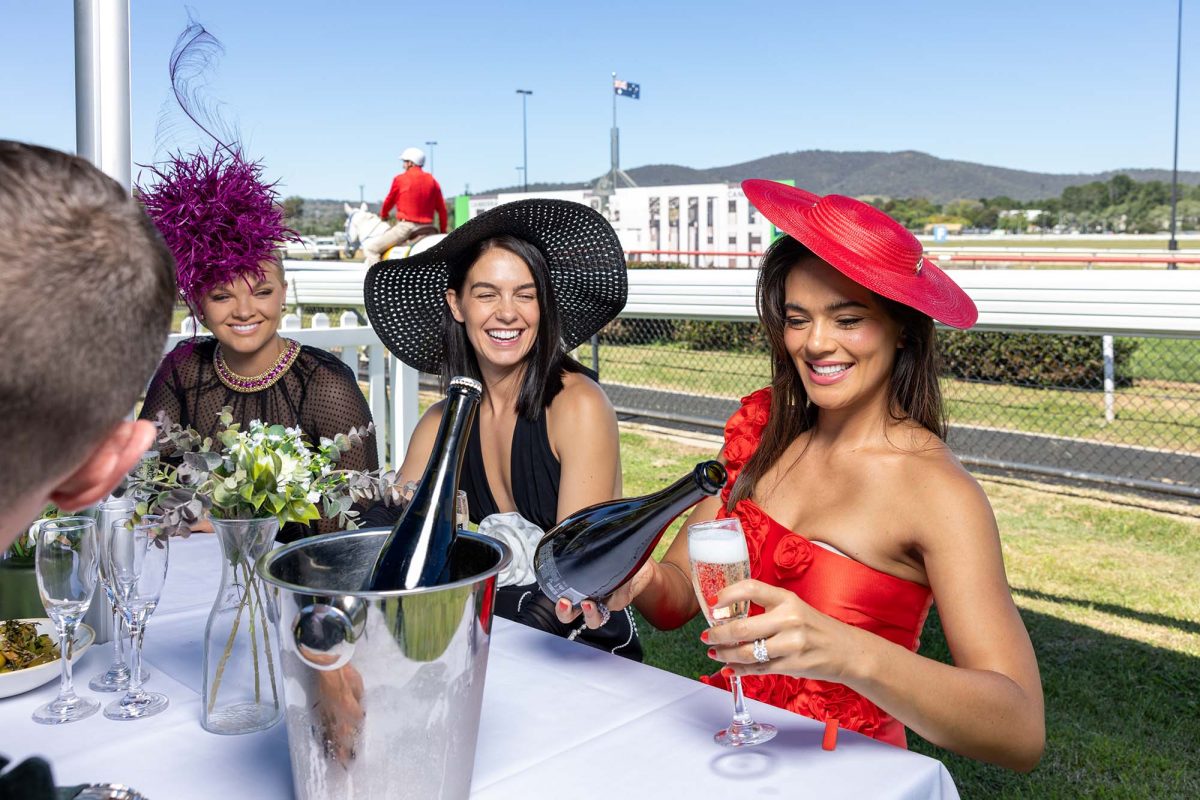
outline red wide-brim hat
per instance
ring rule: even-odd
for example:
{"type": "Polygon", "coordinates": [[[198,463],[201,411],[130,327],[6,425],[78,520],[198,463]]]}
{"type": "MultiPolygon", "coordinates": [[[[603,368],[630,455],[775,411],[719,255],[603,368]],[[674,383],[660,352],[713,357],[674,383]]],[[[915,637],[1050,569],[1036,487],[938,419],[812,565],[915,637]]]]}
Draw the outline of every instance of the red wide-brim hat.
{"type": "Polygon", "coordinates": [[[898,222],[880,210],[853,198],[834,194],[821,196],[777,182],[759,179],[749,179],[741,183],[748,200],[778,228],[804,245],[817,256],[857,283],[882,296],[920,311],[950,327],[966,330],[978,320],[978,311],[973,301],[949,276],[923,254],[923,247],[918,239],[898,222]]]}

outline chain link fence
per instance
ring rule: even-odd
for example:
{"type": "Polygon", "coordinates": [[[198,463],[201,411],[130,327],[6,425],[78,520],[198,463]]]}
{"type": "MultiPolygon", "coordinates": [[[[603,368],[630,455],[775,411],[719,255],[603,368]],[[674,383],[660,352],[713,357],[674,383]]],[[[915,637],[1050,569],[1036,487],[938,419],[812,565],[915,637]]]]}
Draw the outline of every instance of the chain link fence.
{"type": "MultiPolygon", "coordinates": [[[[944,365],[942,387],[951,429],[949,444],[968,463],[1091,479],[1200,497],[1200,340],[939,330],[944,365]]],[[[757,322],[618,318],[600,333],[596,349],[585,345],[575,354],[590,367],[596,353],[601,380],[619,412],[719,428],[735,409],[739,398],[770,382],[766,338],[757,322]]]]}

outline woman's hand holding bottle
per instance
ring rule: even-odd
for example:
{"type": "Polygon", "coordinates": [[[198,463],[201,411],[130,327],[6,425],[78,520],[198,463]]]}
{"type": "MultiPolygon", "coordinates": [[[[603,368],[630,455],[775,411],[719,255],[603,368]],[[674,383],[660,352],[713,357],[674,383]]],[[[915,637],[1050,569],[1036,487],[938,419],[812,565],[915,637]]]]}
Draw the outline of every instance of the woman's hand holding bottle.
{"type": "Polygon", "coordinates": [[[602,626],[608,620],[604,612],[605,608],[610,614],[625,609],[654,579],[656,570],[662,569],[661,564],[649,558],[637,571],[631,579],[619,587],[603,601],[603,608],[594,600],[584,600],[579,608],[574,608],[568,598],[559,598],[555,606],[555,612],[560,622],[569,624],[582,615],[587,627],[594,629],[602,626]]]}

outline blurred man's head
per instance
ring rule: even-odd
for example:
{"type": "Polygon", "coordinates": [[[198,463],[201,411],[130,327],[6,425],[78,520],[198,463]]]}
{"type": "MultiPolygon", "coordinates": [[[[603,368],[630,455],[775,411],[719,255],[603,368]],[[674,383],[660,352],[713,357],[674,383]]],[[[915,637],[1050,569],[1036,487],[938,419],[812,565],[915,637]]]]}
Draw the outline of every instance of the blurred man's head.
{"type": "Polygon", "coordinates": [[[425,154],[421,149],[414,147],[408,147],[402,152],[400,157],[405,168],[412,165],[423,167],[426,158],[425,154]]]}
{"type": "Polygon", "coordinates": [[[121,186],[81,158],[41,147],[0,139],[0,550],[50,501],[72,511],[104,498],[154,438],[151,425],[126,420],[161,355],[176,298],[173,260],[149,218],[121,186]]]}

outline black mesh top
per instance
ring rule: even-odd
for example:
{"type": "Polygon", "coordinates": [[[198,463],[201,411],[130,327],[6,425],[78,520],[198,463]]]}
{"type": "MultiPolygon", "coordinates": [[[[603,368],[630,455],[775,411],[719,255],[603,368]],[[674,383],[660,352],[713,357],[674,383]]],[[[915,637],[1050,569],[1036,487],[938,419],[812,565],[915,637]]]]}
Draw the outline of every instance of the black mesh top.
{"type": "MultiPolygon", "coordinates": [[[[557,524],[559,484],[561,477],[561,465],[552,451],[548,436],[545,407],[534,422],[518,415],[511,445],[511,469],[513,497],[517,513],[547,531],[557,524]]],[[[477,415],[470,431],[467,451],[459,481],[459,488],[466,492],[471,520],[477,524],[487,517],[500,511],[490,489],[482,455],[479,420],[477,415]]]]}
{"type": "MultiPolygon", "coordinates": [[[[256,418],[266,423],[300,428],[313,444],[354,427],[362,428],[372,421],[370,410],[351,369],[335,356],[323,350],[305,345],[283,377],[270,387],[257,392],[243,393],[228,388],[216,376],[214,358],[217,342],[212,336],[181,343],[164,358],[150,384],[140,418],[153,420],[160,409],[180,425],[193,428],[203,436],[215,436],[222,406],[231,405],[234,421],[244,426],[256,418]]],[[[378,457],[374,435],[364,438],[363,445],[345,452],[338,464],[344,468],[358,470],[378,469],[378,457]]],[[[300,532],[293,529],[280,536],[281,540],[293,539],[300,532]]],[[[333,522],[317,525],[321,533],[333,529],[333,522]]]]}

